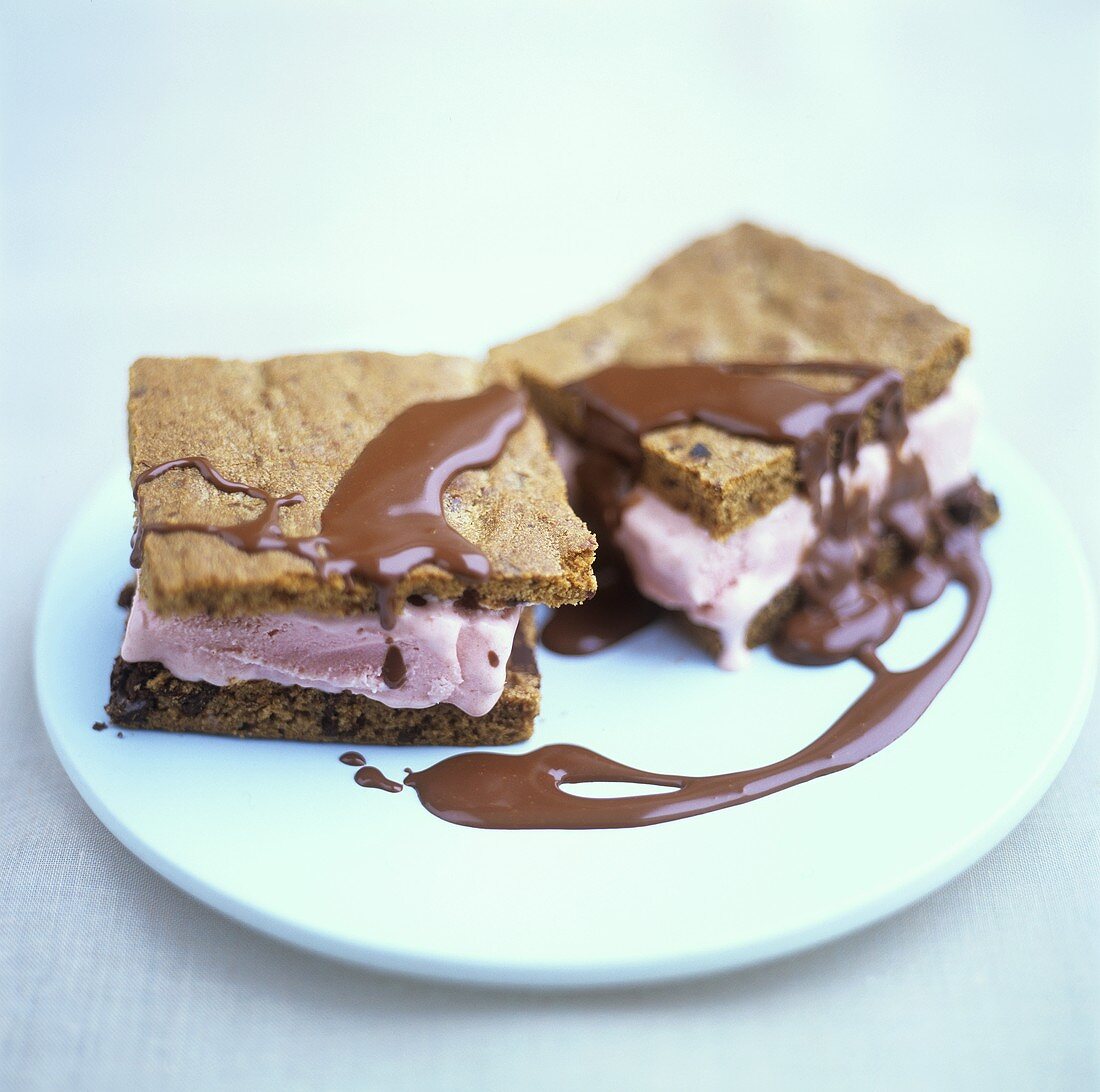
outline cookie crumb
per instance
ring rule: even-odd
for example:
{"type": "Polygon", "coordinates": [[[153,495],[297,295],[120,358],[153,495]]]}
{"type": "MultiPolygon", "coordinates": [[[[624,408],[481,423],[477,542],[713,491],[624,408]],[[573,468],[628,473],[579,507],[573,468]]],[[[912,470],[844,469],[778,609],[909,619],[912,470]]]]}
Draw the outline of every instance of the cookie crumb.
{"type": "Polygon", "coordinates": [[[104,730],[107,728],[107,724],[103,722],[98,721],[93,723],[92,728],[95,731],[99,732],[104,730]]]}

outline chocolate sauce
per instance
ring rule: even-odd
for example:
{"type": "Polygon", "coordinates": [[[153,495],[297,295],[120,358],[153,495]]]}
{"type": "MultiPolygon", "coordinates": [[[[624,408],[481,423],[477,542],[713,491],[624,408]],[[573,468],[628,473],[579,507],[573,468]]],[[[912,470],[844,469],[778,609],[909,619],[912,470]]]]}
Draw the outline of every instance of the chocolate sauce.
{"type": "Polygon", "coordinates": [[[393,596],[397,583],[416,566],[431,564],[470,580],[483,580],[491,571],[487,558],[448,524],[443,514],[444,493],[449,483],[461,472],[493,464],[526,416],[526,399],[521,393],[496,385],[464,399],[415,404],[394,418],[365,447],[340,480],[321,513],[321,533],[306,537],[285,536],[278,523],[279,508],[302,502],[300,493],[278,498],[261,488],[226,479],[202,456],[175,459],[143,471],[135,480],[134,490],[172,469],[193,468],[222,492],[243,494],[263,502],[263,510],[254,518],[232,526],[185,523],[142,523],[140,501],[131,562],[140,567],[144,539],[148,534],[196,531],[211,534],[248,553],[280,550],[310,560],[321,577],[363,578],[375,588],[383,628],[392,628],[397,614],[393,596]]]}
{"type": "Polygon", "coordinates": [[[512,646],[506,665],[506,669],[509,673],[513,672],[531,675],[537,673],[537,662],[533,645],[528,640],[522,622],[517,628],[513,636],[512,646]]]}
{"type": "Polygon", "coordinates": [[[131,542],[131,565],[138,569],[142,562],[145,537],[152,532],[162,534],[186,531],[213,534],[234,547],[251,553],[290,548],[278,524],[278,509],[303,502],[301,493],[277,498],[262,488],[230,480],[223,475],[203,456],[192,456],[170,460],[147,469],[136,477],[133,488],[136,501],[140,486],[157,479],[170,470],[191,468],[197,470],[204,479],[223,493],[240,494],[263,501],[264,509],[255,518],[233,525],[215,525],[190,522],[186,523],[143,522],[140,500],[137,509],[137,523],[131,542]]]}
{"type": "Polygon", "coordinates": [[[588,655],[608,648],[647,626],[663,613],[660,607],[643,596],[636,588],[630,570],[615,541],[625,496],[633,483],[633,473],[628,462],[598,447],[588,447],[577,465],[571,503],[597,536],[599,547],[595,568],[597,591],[585,604],[557,608],[541,631],[540,640],[546,648],[563,655],[588,655]]]}
{"type": "Polygon", "coordinates": [[[392,793],[402,792],[403,785],[388,778],[378,768],[368,765],[364,765],[355,772],[354,782],[361,787],[367,788],[378,789],[392,793]]]}
{"type": "MultiPolygon", "coordinates": [[[[576,655],[597,651],[641,628],[662,613],[634,589],[627,565],[613,544],[621,510],[642,462],[642,436],[656,429],[691,422],[707,423],[741,437],[794,445],[800,474],[812,505],[818,535],[804,558],[798,578],[802,602],[776,643],[777,653],[795,663],[827,664],[851,657],[866,644],[880,645],[897,627],[906,606],[865,577],[875,540],[883,529],[896,532],[913,552],[919,551],[930,536],[931,500],[922,464],[900,454],[907,434],[900,374],[866,363],[824,361],[782,365],[740,362],[717,365],[675,365],[647,368],[615,364],[566,388],[583,406],[582,428],[586,449],[577,471],[578,508],[595,529],[601,544],[599,583],[612,589],[602,602],[600,592],[588,604],[559,611],[543,630],[543,641],[551,650],[576,655]],[[878,436],[890,453],[891,473],[887,496],[873,520],[863,492],[847,490],[844,470],[854,468],[862,434],[874,413],[878,436]]],[[[712,452],[698,443],[689,451],[692,458],[708,458],[712,452]]]]}
{"type": "Polygon", "coordinates": [[[400,647],[392,643],[388,648],[383,662],[382,677],[386,686],[391,689],[400,689],[404,684],[407,677],[406,665],[400,647]]]}
{"type": "Polygon", "coordinates": [[[602,563],[596,568],[597,592],[593,598],[578,606],[569,606],[556,609],[541,631],[540,640],[545,647],[554,652],[569,656],[589,655],[611,646],[647,626],[663,613],[661,607],[639,594],[625,564],[602,563]]]}
{"type": "Polygon", "coordinates": [[[998,515],[998,505],[995,497],[981,486],[977,480],[972,478],[969,482],[953,491],[945,497],[943,502],[946,513],[954,521],[961,524],[974,524],[983,523],[987,525],[995,521],[998,515]]]}
{"type": "Polygon", "coordinates": [[[809,484],[820,478],[832,461],[853,462],[862,419],[873,404],[881,408],[880,428],[884,440],[900,442],[905,436],[901,376],[895,371],[865,363],[819,361],[784,365],[743,362],[709,365],[675,365],[641,368],[625,364],[613,365],[565,388],[583,402],[585,441],[633,462],[640,457],[640,438],[646,433],[671,425],[698,422],[712,425],[737,436],[796,445],[803,479],[809,484]],[[836,377],[850,381],[840,390],[823,389],[792,378],[836,377]],[[840,452],[834,452],[834,439],[840,437],[840,452]]]}
{"type": "MultiPolygon", "coordinates": [[[[701,777],[638,770],[572,744],[553,745],[520,755],[467,751],[405,777],[427,810],[453,824],[493,829],[609,828],[651,825],[732,807],[847,768],[896,741],[919,719],[965,656],[982,622],[991,590],[975,523],[987,503],[977,490],[963,490],[937,503],[931,496],[922,464],[902,454],[906,432],[900,375],[868,365],[828,363],[781,366],[742,364],[635,369],[618,364],[569,388],[585,405],[584,430],[589,449],[581,468],[589,517],[602,535],[612,539],[624,496],[641,462],[641,437],[653,429],[691,421],[705,422],[740,436],[793,444],[819,533],[799,572],[801,602],[774,643],[777,653],[798,663],[828,663],[854,656],[873,674],[865,692],[813,743],[783,760],[754,769],[701,777]],[[922,665],[899,673],[885,668],[875,651],[892,634],[905,611],[932,603],[952,580],[967,591],[967,611],[952,637],[922,665]],[[873,413],[890,458],[890,477],[884,502],[872,513],[864,492],[849,489],[844,468],[854,468],[864,426],[873,413]],[[668,788],[662,794],[599,799],[571,795],[561,786],[602,782],[668,788]],[[891,580],[876,579],[869,560],[874,541],[888,532],[907,554],[891,580]],[[791,377],[844,376],[854,381],[839,391],[799,382],[791,377]]],[[[416,565],[430,563],[477,580],[488,574],[488,561],[447,525],[442,514],[443,491],[457,473],[493,462],[526,413],[522,396],[496,386],[469,399],[413,406],[370,442],[337,486],[322,514],[320,535],[291,539],[278,528],[278,509],[302,501],[297,493],[283,498],[224,478],[203,458],[174,460],[140,474],[134,488],[171,469],[192,466],[217,488],[263,500],[264,510],[253,520],[227,527],[139,523],[133,545],[137,564],[146,533],[203,530],[250,552],[277,548],[310,559],[321,575],[361,576],[375,585],[384,626],[393,624],[392,591],[399,579],[416,565]]],[[[634,600],[622,568],[601,574],[607,597],[591,612],[588,632],[562,612],[546,630],[561,651],[594,651],[626,635],[621,617],[634,600]]],[[[356,767],[355,783],[396,793],[403,789],[353,751],[340,760],[356,767]]],[[[390,645],[384,673],[388,685],[405,671],[399,648],[390,645]]],[[[518,633],[511,666],[520,671],[518,633]]]]}
{"type": "Polygon", "coordinates": [[[426,809],[452,824],[491,829],[600,829],[644,826],[678,820],[743,804],[816,778],[836,773],[868,758],[898,739],[919,719],[962,661],[980,626],[990,594],[990,578],[980,553],[977,528],[956,525],[947,529],[938,561],[946,580],[957,580],[967,590],[968,606],[962,622],[944,646],[918,668],[894,673],[882,664],[871,645],[862,647],[857,657],[874,676],[866,691],[814,742],[784,760],[753,769],[709,776],[664,774],[636,769],[575,745],[552,745],[519,755],[467,751],[405,777],[426,809]],[[671,792],[607,799],[585,798],[562,791],[563,784],[616,783],[663,787],[671,792]]]}
{"type": "Polygon", "coordinates": [[[367,765],[363,755],[356,751],[349,751],[339,755],[339,761],[346,765],[358,768],[354,776],[355,783],[362,787],[380,789],[393,793],[402,791],[403,785],[388,778],[377,768],[367,765]]]}
{"type": "MultiPolygon", "coordinates": [[[[570,388],[585,405],[585,434],[590,446],[620,459],[618,471],[592,474],[591,453],[580,465],[586,511],[605,535],[615,528],[623,495],[622,468],[639,466],[643,433],[685,421],[704,421],[743,436],[794,444],[819,533],[798,574],[802,600],[772,645],[779,656],[803,664],[828,664],[853,656],[873,674],[869,687],[829,729],[806,748],[778,762],[750,770],[701,777],[645,772],[573,745],[553,745],[522,755],[465,752],[405,777],[427,810],[458,825],[501,829],[642,827],[736,806],[857,764],[895,741],[919,719],[960,664],[981,625],[990,594],[990,578],[980,552],[978,520],[992,501],[974,485],[937,502],[931,495],[923,464],[902,453],[906,430],[900,376],[871,366],[831,364],[784,367],[791,374],[850,373],[857,382],[845,391],[821,391],[753,365],[691,366],[637,370],[617,365],[570,388]],[[879,660],[876,649],[893,633],[905,612],[933,603],[952,580],[967,591],[967,613],[951,638],[920,667],[891,672],[879,660]],[[873,514],[863,491],[850,489],[843,469],[855,467],[864,423],[877,409],[877,430],[891,461],[886,497],[873,514]],[[564,793],[563,786],[597,781],[669,788],[667,793],[604,800],[564,793]],[[883,534],[894,535],[905,555],[897,573],[888,580],[875,578],[873,546],[883,534]]],[[[553,647],[580,652],[607,647],[601,636],[602,612],[592,611],[586,634],[582,606],[571,618],[561,611],[547,628],[553,647]]]]}
{"type": "Polygon", "coordinates": [[[487,654],[487,660],[490,666],[494,668],[498,667],[500,662],[498,654],[493,650],[489,650],[487,654]]]}

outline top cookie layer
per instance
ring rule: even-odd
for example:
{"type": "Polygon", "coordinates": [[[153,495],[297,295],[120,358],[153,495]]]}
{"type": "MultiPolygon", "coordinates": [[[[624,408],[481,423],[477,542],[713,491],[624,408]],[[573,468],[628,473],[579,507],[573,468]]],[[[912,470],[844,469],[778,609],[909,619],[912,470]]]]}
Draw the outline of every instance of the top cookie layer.
{"type": "MultiPolygon", "coordinates": [[[[129,410],[132,480],[145,469],[178,458],[202,455],[226,476],[279,494],[302,493],[305,502],[280,511],[281,527],[292,536],[318,534],[321,512],[340,478],[366,445],[389,421],[414,403],[459,398],[480,391],[487,383],[485,367],[471,360],[430,355],[403,357],[380,353],[345,352],[250,362],[203,358],[138,360],[131,369],[129,410]]],[[[581,602],[593,592],[594,538],[568,506],[562,477],[550,454],[542,424],[531,413],[492,467],[461,473],[445,492],[446,522],[487,556],[493,573],[484,583],[460,579],[434,566],[417,567],[395,588],[398,603],[413,593],[454,599],[473,587],[481,604],[498,608],[518,601],[556,604],[581,602]]],[[[251,555],[205,533],[183,532],[147,536],[140,576],[142,590],[153,609],[161,613],[238,615],[293,611],[348,613],[376,608],[374,589],[361,581],[321,580],[309,562],[279,551],[251,555]]],[[[260,510],[260,502],[220,492],[193,470],[180,468],[139,488],[147,522],[229,524],[250,518],[260,510]]]]}
{"type": "MultiPolygon", "coordinates": [[[[917,409],[942,394],[969,346],[969,330],[885,280],[837,256],[747,223],[700,240],[662,263],[618,300],[492,351],[489,363],[500,374],[517,376],[529,386],[544,413],[567,431],[578,432],[582,406],[562,387],[614,363],[647,364],[701,363],[740,360],[782,363],[822,360],[852,360],[891,366],[903,375],[907,408],[917,409]]],[[[703,424],[658,429],[643,438],[642,482],[719,537],[752,522],[793,493],[799,480],[793,448],[739,438],[703,424]]]]}

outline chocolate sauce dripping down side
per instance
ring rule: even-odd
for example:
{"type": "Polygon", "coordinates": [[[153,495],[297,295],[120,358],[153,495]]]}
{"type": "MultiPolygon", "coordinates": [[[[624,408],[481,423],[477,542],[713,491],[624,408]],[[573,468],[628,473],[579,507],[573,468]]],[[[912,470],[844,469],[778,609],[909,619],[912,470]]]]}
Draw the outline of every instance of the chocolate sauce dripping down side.
{"type": "MultiPolygon", "coordinates": [[[[588,444],[619,457],[623,466],[639,465],[641,435],[653,429],[685,421],[705,421],[740,435],[794,444],[819,532],[804,560],[800,579],[804,599],[775,643],[776,652],[796,662],[823,664],[854,656],[873,673],[871,685],[826,732],[801,751],[769,766],[713,776],[695,777],[641,771],[571,744],[546,747],[524,755],[463,753],[405,778],[428,810],[449,822],[475,827],[585,829],[652,825],[735,806],[846,768],[873,755],[896,740],[918,720],[961,662],[979,629],[990,596],[990,579],[981,554],[976,519],[984,504],[972,487],[937,503],[931,496],[923,466],[902,452],[906,433],[900,376],[865,365],[800,365],[796,373],[850,372],[857,383],[842,393],[823,392],[753,366],[649,368],[644,375],[626,366],[609,369],[572,388],[584,400],[588,444]],[[932,603],[952,579],[964,585],[968,599],[966,615],[951,639],[920,667],[891,673],[875,651],[893,632],[905,611],[932,603]],[[890,480],[880,510],[871,514],[864,492],[849,489],[845,471],[855,467],[864,417],[873,407],[878,410],[878,435],[890,454],[890,480]],[[890,580],[876,580],[869,571],[874,540],[884,531],[899,538],[909,559],[890,580]],[[562,785],[607,782],[663,787],[668,793],[612,799],[589,799],[564,792],[562,785]]],[[[604,532],[613,531],[623,487],[606,478],[587,491],[587,514],[604,532]]]]}
{"type": "Polygon", "coordinates": [[[884,439],[904,439],[904,418],[901,407],[901,376],[895,371],[864,363],[819,362],[779,365],[742,362],[710,365],[674,365],[642,368],[624,364],[611,366],[566,388],[583,402],[585,442],[609,450],[632,463],[640,460],[640,438],[646,433],[676,424],[705,423],[742,437],[796,445],[801,472],[807,482],[818,481],[832,460],[833,436],[842,436],[840,459],[853,462],[863,414],[875,403],[882,407],[881,429],[884,439]],[[790,374],[809,377],[830,375],[856,381],[841,391],[822,390],[790,378],[790,374]]]}
{"type": "Polygon", "coordinates": [[[584,606],[558,610],[542,632],[543,643],[554,652],[577,655],[598,651],[648,624],[662,612],[634,589],[628,566],[613,544],[622,504],[641,467],[643,435],[656,429],[691,422],[707,423],[739,436],[795,446],[800,471],[812,504],[819,533],[802,566],[803,601],[814,611],[812,626],[804,617],[797,636],[785,648],[785,657],[804,663],[829,663],[851,656],[867,639],[879,644],[896,628],[902,613],[861,578],[873,531],[863,496],[847,497],[842,471],[855,466],[862,428],[873,406],[878,411],[877,432],[892,454],[892,494],[896,484],[898,504],[888,498],[883,511],[895,509],[908,539],[927,537],[927,481],[919,464],[902,463],[899,452],[906,436],[901,375],[870,364],[824,361],[780,366],[748,362],[719,365],[676,365],[648,368],[614,365],[567,388],[582,404],[586,450],[578,469],[576,505],[600,539],[596,597],[584,606]],[[840,377],[842,390],[823,390],[799,378],[840,377]],[[911,495],[918,499],[906,509],[900,500],[911,495]]]}
{"type": "MultiPolygon", "coordinates": [[[[941,518],[942,549],[936,561],[945,581],[956,580],[965,587],[969,601],[964,618],[948,642],[921,666],[898,673],[884,668],[871,645],[863,646],[857,657],[874,675],[863,694],[813,743],[785,759],[755,769],[702,777],[655,773],[632,768],[576,745],[553,745],[520,755],[468,751],[405,777],[426,809],[452,824],[491,829],[601,829],[644,826],[678,820],[743,804],[816,778],[838,772],[868,758],[895,741],[919,719],[959,665],[978,632],[990,595],[990,577],[981,556],[977,529],[941,518]],[[672,790],[666,793],[610,799],[586,798],[563,791],[562,786],[598,782],[656,786],[672,790]]],[[[893,590],[903,597],[910,582],[904,570],[893,590]]]]}
{"type": "Polygon", "coordinates": [[[524,394],[496,385],[465,399],[419,403],[402,412],[368,443],[338,483],[321,514],[321,531],[313,537],[285,536],[278,524],[278,509],[303,501],[300,493],[278,498],[260,488],[226,479],[202,456],[177,459],[146,470],[135,479],[134,490],[172,469],[191,467],[222,492],[243,494],[264,502],[263,511],[252,520],[228,526],[187,523],[143,523],[139,506],[131,562],[136,568],[141,562],[143,541],[148,534],[196,531],[212,534],[246,552],[281,550],[309,560],[321,577],[359,577],[374,585],[383,627],[392,628],[396,615],[393,592],[400,579],[417,566],[431,564],[473,581],[489,576],[489,562],[480,551],[450,527],[442,513],[445,488],[459,473],[493,464],[527,414],[524,394]]]}
{"type": "Polygon", "coordinates": [[[465,399],[417,404],[404,411],[370,441],[337,486],[322,513],[320,538],[328,556],[318,564],[322,575],[361,575],[380,591],[379,609],[384,627],[393,627],[392,589],[402,577],[417,566],[431,564],[457,575],[480,581],[491,573],[487,557],[449,526],[443,514],[444,493],[448,484],[463,471],[489,466],[500,457],[508,440],[526,418],[526,398],[522,393],[497,385],[465,399]]]}

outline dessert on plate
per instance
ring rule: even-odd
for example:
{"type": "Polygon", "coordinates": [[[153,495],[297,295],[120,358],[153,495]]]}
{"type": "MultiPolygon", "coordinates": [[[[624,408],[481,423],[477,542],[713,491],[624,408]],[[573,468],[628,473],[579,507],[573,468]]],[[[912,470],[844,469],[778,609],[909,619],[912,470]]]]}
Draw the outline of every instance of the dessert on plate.
{"type": "Polygon", "coordinates": [[[982,623],[993,585],[981,552],[981,531],[997,518],[997,505],[970,471],[978,399],[957,370],[968,349],[968,330],[880,277],[796,240],[745,224],[688,246],[615,301],[494,351],[486,361],[351,352],[260,361],[145,359],[131,370],[130,447],[136,514],[131,560],[138,573],[107,712],[117,725],[259,737],[395,744],[507,744],[529,738],[540,701],[532,605],[560,607],[540,636],[554,650],[582,654],[612,644],[665,609],[679,613],[730,670],[764,641],[791,663],[829,664],[853,657],[872,675],[866,689],[819,737],[792,755],[753,769],[699,776],[647,772],[574,745],[560,743],[522,754],[461,753],[393,782],[354,750],[341,755],[361,786],[395,792],[409,785],[429,811],[453,823],[504,829],[643,826],[732,807],[846,769],[894,742],[918,720],[965,656],[982,623]],[[953,582],[967,594],[964,614],[950,636],[921,664],[895,671],[877,655],[907,612],[930,605],[953,582]],[[561,788],[591,781],[660,786],[665,793],[592,799],[561,788]],[[528,391],[554,433],[529,411],[528,391]]]}
{"type": "MultiPolygon", "coordinates": [[[[589,629],[544,641],[562,651],[588,651],[625,634],[631,623],[616,625],[609,612],[645,621],[646,613],[621,587],[632,582],[650,603],[681,613],[727,669],[742,665],[750,648],[778,638],[796,608],[812,600],[821,632],[788,658],[820,663],[843,657],[826,648],[825,626],[841,626],[845,612],[867,622],[860,572],[884,577],[939,547],[943,510],[968,508],[970,521],[986,525],[996,517],[996,503],[972,479],[971,453],[979,402],[973,386],[956,372],[969,347],[968,329],[888,281],[837,256],[751,224],[696,241],[660,265],[619,299],[492,351],[492,366],[524,383],[554,431],[556,451],[571,483],[574,504],[600,537],[599,584],[616,595],[589,629]]],[[[554,618],[596,616],[600,595],[590,605],[554,618]]],[[[850,654],[861,642],[847,638],[834,643],[850,654]]]]}
{"type": "Polygon", "coordinates": [[[258,737],[392,744],[505,744],[528,738],[539,706],[539,677],[533,653],[533,606],[581,603],[593,593],[594,537],[571,510],[542,425],[521,392],[490,381],[485,365],[461,358],[346,352],[249,362],[203,358],[138,360],[131,369],[129,410],[130,454],[137,511],[132,562],[138,571],[121,651],[113,669],[108,714],[116,725],[258,737]]]}

